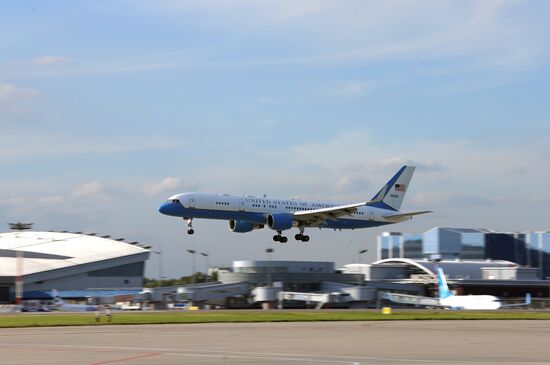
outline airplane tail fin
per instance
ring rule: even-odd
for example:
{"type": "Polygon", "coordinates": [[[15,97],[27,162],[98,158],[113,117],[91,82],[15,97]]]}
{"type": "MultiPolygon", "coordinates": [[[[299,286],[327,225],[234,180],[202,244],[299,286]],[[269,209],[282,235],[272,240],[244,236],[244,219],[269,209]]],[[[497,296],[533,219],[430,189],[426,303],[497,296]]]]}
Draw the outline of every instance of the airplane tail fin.
{"type": "Polygon", "coordinates": [[[53,296],[53,301],[55,305],[60,305],[64,304],[64,302],[63,300],[59,295],[58,291],[55,289],[54,288],[51,292],[52,298],[53,296]]]}
{"type": "Polygon", "coordinates": [[[442,269],[438,265],[437,270],[438,287],[439,293],[439,298],[441,299],[449,297],[453,295],[450,291],[446,280],[445,275],[442,269]]]}
{"type": "Polygon", "coordinates": [[[371,200],[370,206],[371,206],[398,211],[400,208],[413,175],[415,168],[414,166],[403,166],[382,188],[371,200]]]}

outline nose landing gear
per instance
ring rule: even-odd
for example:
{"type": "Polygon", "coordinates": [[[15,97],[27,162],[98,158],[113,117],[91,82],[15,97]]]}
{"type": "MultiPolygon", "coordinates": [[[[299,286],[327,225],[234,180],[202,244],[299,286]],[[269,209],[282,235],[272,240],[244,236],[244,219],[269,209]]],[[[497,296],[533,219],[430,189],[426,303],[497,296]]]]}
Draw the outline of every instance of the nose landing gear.
{"type": "Polygon", "coordinates": [[[193,218],[184,218],[184,220],[187,220],[187,226],[188,228],[187,232],[189,235],[193,235],[194,234],[194,230],[192,224],[193,218]]]}

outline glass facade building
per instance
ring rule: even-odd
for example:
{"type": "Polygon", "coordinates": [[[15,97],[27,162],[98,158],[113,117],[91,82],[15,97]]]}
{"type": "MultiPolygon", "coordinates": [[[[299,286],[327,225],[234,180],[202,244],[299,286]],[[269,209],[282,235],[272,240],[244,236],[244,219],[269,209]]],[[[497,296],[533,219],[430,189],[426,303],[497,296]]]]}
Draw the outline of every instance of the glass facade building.
{"type": "Polygon", "coordinates": [[[377,255],[380,259],[395,258],[401,257],[400,252],[402,234],[398,232],[383,232],[377,239],[377,255]]]}
{"type": "Polygon", "coordinates": [[[507,260],[526,267],[539,268],[540,278],[550,278],[550,232],[497,232],[485,229],[436,227],[422,234],[415,234],[395,232],[385,232],[378,236],[378,259],[397,258],[404,258],[419,259],[424,258],[432,259],[489,260],[507,260]]]}
{"type": "Polygon", "coordinates": [[[422,234],[415,234],[395,232],[385,232],[377,237],[377,250],[378,252],[377,259],[398,258],[403,258],[420,259],[424,257],[422,247],[422,234]]]}
{"type": "Polygon", "coordinates": [[[424,258],[423,249],[423,238],[422,234],[418,234],[404,233],[402,236],[402,253],[401,257],[405,258],[414,259],[420,259],[424,258]]]}

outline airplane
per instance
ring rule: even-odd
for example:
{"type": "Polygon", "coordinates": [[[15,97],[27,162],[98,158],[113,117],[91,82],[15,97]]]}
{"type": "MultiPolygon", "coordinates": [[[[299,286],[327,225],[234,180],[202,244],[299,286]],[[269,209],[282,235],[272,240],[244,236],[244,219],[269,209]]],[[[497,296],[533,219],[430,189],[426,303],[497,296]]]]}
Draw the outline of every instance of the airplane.
{"type": "Polygon", "coordinates": [[[525,306],[531,304],[531,294],[527,292],[524,303],[512,304],[503,304],[499,298],[491,295],[455,295],[449,290],[446,278],[442,268],[436,266],[438,285],[438,297],[436,298],[412,295],[393,293],[384,293],[382,297],[394,302],[404,304],[411,304],[432,307],[437,307],[456,310],[495,310],[500,308],[509,307],[525,306]]]}
{"type": "Polygon", "coordinates": [[[53,305],[49,306],[51,310],[63,311],[70,312],[79,312],[94,311],[98,310],[98,306],[94,305],[80,304],[69,304],[65,303],[55,288],[51,292],[53,299],[53,305]]]}
{"type": "Polygon", "coordinates": [[[491,295],[455,295],[449,290],[445,275],[441,267],[437,266],[437,270],[439,302],[439,305],[443,307],[452,309],[475,310],[494,310],[505,307],[511,307],[529,305],[531,302],[531,297],[530,293],[526,293],[526,298],[524,303],[516,304],[503,304],[499,298],[491,295]]]}
{"type": "Polygon", "coordinates": [[[184,193],[172,196],[160,206],[159,212],[166,215],[180,217],[187,221],[188,234],[194,234],[192,223],[194,218],[228,220],[230,232],[244,233],[267,227],[277,232],[272,239],[282,243],[287,242],[287,237],[283,236],[282,232],[296,227],[300,232],[294,236],[296,240],[304,242],[309,241],[309,236],[304,234],[304,229],[312,227],[338,229],[354,229],[374,227],[396,223],[411,219],[414,216],[432,212],[430,211],[421,211],[404,213],[399,211],[404,197],[408,189],[415,167],[411,166],[403,166],[371,200],[352,204],[339,204],[322,201],[308,201],[293,199],[284,199],[267,197],[239,196],[224,194],[184,193]]]}

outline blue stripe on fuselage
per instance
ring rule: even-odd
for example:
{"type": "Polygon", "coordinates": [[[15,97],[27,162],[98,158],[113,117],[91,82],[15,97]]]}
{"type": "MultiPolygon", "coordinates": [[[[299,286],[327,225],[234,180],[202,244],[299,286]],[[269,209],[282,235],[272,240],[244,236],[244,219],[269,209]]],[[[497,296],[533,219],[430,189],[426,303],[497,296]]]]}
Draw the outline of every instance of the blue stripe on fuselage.
{"type": "MultiPolygon", "coordinates": [[[[233,219],[247,221],[258,224],[266,224],[266,216],[276,212],[257,212],[235,211],[222,210],[187,208],[178,203],[166,202],[158,209],[162,214],[178,217],[189,217],[207,219],[229,220],[233,219]]],[[[375,227],[390,224],[390,222],[385,222],[365,220],[340,218],[336,220],[328,220],[323,224],[318,226],[323,228],[346,229],[364,228],[375,227]]]]}

